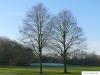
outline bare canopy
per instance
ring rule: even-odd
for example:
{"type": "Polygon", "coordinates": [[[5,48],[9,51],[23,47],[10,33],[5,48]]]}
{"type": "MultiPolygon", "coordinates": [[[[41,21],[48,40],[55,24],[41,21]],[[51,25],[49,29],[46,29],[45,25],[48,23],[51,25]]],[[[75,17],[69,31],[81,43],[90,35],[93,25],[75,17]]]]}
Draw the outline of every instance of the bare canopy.
{"type": "Polygon", "coordinates": [[[20,31],[23,37],[23,39],[24,43],[25,43],[33,49],[37,54],[38,56],[39,54],[40,64],[40,73],[42,73],[42,53],[43,49],[47,47],[49,38],[50,37],[50,33],[52,28],[52,25],[50,21],[50,15],[48,13],[47,9],[40,3],[38,4],[32,8],[33,9],[29,12],[28,13],[26,19],[24,20],[24,24],[20,31]]]}
{"type": "Polygon", "coordinates": [[[67,68],[66,67],[67,63],[67,59],[68,55],[73,53],[79,50],[82,45],[83,37],[82,30],[77,24],[75,17],[73,17],[71,13],[67,10],[63,10],[65,11],[61,11],[58,15],[54,17],[53,22],[54,25],[52,33],[52,39],[53,39],[52,43],[54,48],[62,57],[64,61],[64,73],[67,73],[67,68]]]}

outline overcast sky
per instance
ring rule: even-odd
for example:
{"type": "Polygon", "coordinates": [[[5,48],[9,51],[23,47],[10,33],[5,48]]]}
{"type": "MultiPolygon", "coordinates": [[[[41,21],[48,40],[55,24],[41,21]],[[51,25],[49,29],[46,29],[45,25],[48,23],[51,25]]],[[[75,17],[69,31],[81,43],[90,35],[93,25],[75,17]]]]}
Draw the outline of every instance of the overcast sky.
{"type": "Polygon", "coordinates": [[[46,6],[50,13],[55,14],[59,12],[60,10],[67,9],[71,11],[73,15],[77,18],[78,25],[82,27],[84,32],[85,37],[86,36],[89,49],[92,51],[96,51],[99,55],[100,53],[100,0],[0,0],[0,36],[8,37],[8,38],[16,40],[17,39],[19,34],[18,31],[18,27],[22,25],[22,21],[25,17],[27,11],[28,13],[28,9],[29,11],[31,7],[40,2],[41,2],[46,6]]]}

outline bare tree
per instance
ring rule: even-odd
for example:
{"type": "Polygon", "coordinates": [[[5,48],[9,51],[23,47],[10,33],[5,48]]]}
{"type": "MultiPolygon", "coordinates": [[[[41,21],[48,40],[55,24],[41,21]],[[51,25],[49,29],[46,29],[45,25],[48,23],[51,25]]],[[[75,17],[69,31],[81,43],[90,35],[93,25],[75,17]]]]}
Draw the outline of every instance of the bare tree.
{"type": "Polygon", "coordinates": [[[36,52],[39,57],[40,61],[40,73],[42,73],[42,56],[43,50],[45,50],[48,44],[49,39],[50,35],[50,32],[52,28],[52,23],[51,25],[50,18],[51,18],[48,12],[47,13],[47,9],[40,3],[38,4],[32,8],[32,10],[27,14],[27,18],[24,20],[24,24],[22,28],[20,30],[21,35],[22,33],[23,38],[23,42],[29,46],[36,52]]]}
{"type": "Polygon", "coordinates": [[[52,39],[53,49],[54,47],[56,51],[62,56],[64,63],[64,73],[67,73],[67,59],[68,55],[69,55],[76,52],[76,51],[80,50],[81,46],[82,46],[83,36],[82,37],[83,33],[82,35],[82,30],[78,25],[77,27],[77,23],[75,19],[69,11],[66,10],[61,12],[56,16],[55,16],[53,21],[54,27],[53,28],[52,35],[53,41],[52,39]]]}

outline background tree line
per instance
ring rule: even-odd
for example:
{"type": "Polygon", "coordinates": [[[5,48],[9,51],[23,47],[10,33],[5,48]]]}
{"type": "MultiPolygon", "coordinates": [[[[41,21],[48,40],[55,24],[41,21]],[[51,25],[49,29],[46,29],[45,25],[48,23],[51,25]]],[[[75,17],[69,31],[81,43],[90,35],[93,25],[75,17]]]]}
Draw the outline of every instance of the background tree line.
{"type": "MultiPolygon", "coordinates": [[[[72,55],[67,58],[67,63],[68,65],[72,65],[85,66],[100,66],[100,55],[95,54],[97,53],[91,52],[88,53],[88,51],[80,51],[72,55]]],[[[45,63],[56,63],[54,64],[58,63],[56,64],[60,63],[58,64],[63,64],[62,60],[62,56],[56,55],[55,54],[51,56],[50,54],[47,54],[42,56],[43,57],[42,62],[45,63]]],[[[39,63],[38,58],[37,56],[37,59],[34,59],[33,63],[39,63]]],[[[52,54],[53,54],[53,53],[52,52],[52,54]]]]}
{"type": "Polygon", "coordinates": [[[28,65],[32,63],[34,55],[33,56],[33,52],[32,49],[26,47],[22,45],[15,41],[13,41],[7,38],[1,37],[0,40],[0,64],[1,66],[8,65],[14,66],[17,65],[28,65]]]}
{"type": "MultiPolygon", "coordinates": [[[[39,63],[39,58],[35,52],[33,52],[33,50],[22,45],[17,42],[4,37],[0,37],[0,64],[1,66],[5,66],[9,65],[11,66],[15,66],[20,65],[18,66],[25,65],[31,65],[33,63],[39,63]]],[[[67,64],[70,65],[89,66],[100,66],[100,55],[97,55],[97,54],[93,52],[89,52],[89,53],[85,51],[78,51],[78,52],[71,55],[67,57],[67,64]]],[[[56,53],[56,54],[52,52],[51,54],[49,53],[45,53],[47,54],[42,55],[42,63],[56,63],[63,64],[62,57],[62,56],[56,53]]]]}

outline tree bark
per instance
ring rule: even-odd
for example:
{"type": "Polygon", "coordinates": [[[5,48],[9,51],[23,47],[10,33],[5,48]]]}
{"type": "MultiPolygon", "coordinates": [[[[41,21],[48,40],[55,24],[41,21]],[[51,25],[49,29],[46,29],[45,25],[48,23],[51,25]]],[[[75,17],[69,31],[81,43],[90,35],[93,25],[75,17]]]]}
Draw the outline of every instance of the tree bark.
{"type": "Polygon", "coordinates": [[[42,56],[40,56],[40,74],[42,74],[43,73],[42,68],[42,56]]]}
{"type": "Polygon", "coordinates": [[[64,73],[67,73],[67,65],[66,54],[64,57],[64,73]]]}
{"type": "Polygon", "coordinates": [[[64,73],[67,73],[67,62],[66,64],[67,60],[66,55],[67,57],[66,52],[66,44],[65,46],[66,39],[65,41],[66,37],[65,27],[63,26],[64,27],[63,30],[64,28],[63,35],[63,40],[64,52],[64,73]]]}
{"type": "Polygon", "coordinates": [[[40,74],[42,74],[43,73],[42,68],[42,51],[40,49],[40,74]]]}

